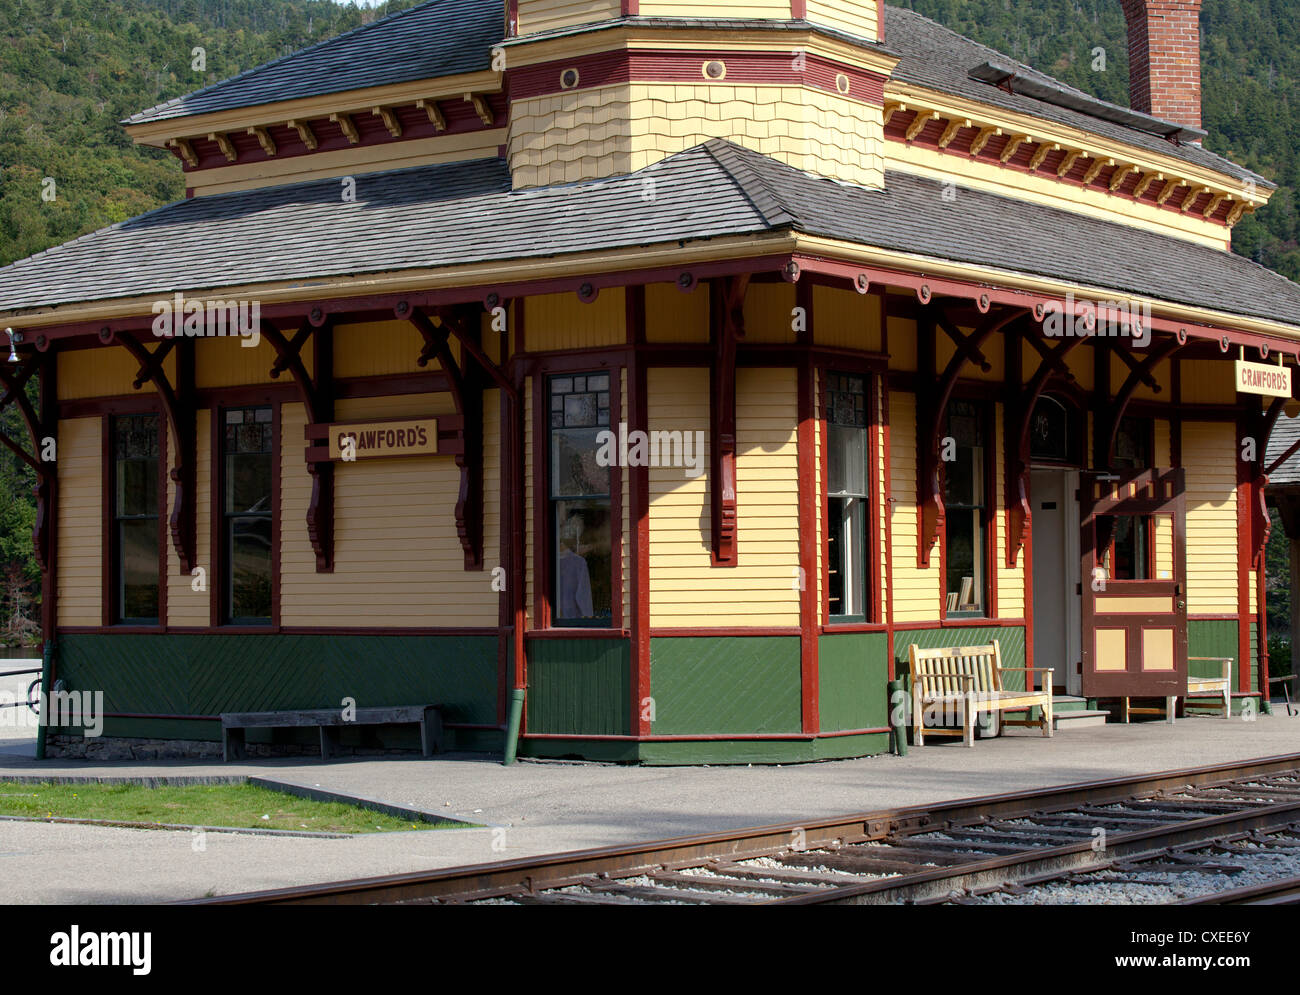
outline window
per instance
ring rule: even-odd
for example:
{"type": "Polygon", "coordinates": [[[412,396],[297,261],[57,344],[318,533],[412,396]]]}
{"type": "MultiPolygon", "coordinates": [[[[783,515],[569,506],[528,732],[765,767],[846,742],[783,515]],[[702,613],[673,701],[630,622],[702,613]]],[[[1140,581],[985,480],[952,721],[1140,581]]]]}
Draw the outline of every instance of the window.
{"type": "Polygon", "coordinates": [[[946,434],[955,443],[953,459],[944,463],[944,497],[946,512],[946,603],[948,615],[982,616],[986,613],[987,581],[986,572],[987,554],[986,535],[988,499],[985,460],[985,413],[982,407],[970,402],[954,400],[949,403],[946,434]]]}
{"type": "Polygon", "coordinates": [[[1078,462],[1077,435],[1072,410],[1055,397],[1044,395],[1036,402],[1030,424],[1030,453],[1032,462],[1074,463],[1078,462]]]}
{"type": "Polygon", "coordinates": [[[276,470],[273,464],[273,412],[271,406],[226,409],[223,413],[222,465],[223,481],[223,549],[226,578],[225,591],[225,621],[242,624],[269,624],[272,618],[273,488],[276,470]]]}
{"type": "Polygon", "coordinates": [[[830,373],[827,377],[827,450],[828,590],[829,616],[843,620],[865,621],[867,616],[868,478],[867,471],[868,447],[866,390],[864,377],[830,373]]]}
{"type": "Polygon", "coordinates": [[[112,421],[114,453],[113,516],[113,559],[115,582],[115,621],[120,623],[157,624],[160,616],[160,558],[159,505],[160,455],[159,418],[155,414],[116,416],[112,421]]]}
{"type": "MultiPolygon", "coordinates": [[[[1099,521],[1099,530],[1110,537],[1110,544],[1102,551],[1109,578],[1119,580],[1145,580],[1151,578],[1153,566],[1153,540],[1155,525],[1153,516],[1117,516],[1099,521]]],[[[1129,416],[1121,419],[1116,435],[1113,463],[1116,468],[1135,470],[1147,469],[1153,466],[1153,426],[1150,420],[1129,416]]]]}
{"type": "Polygon", "coordinates": [[[610,377],[609,373],[554,376],[549,381],[550,447],[549,490],[552,563],[552,622],[558,625],[610,626],[612,619],[612,560],[611,556],[610,467],[601,466],[597,458],[599,433],[610,428],[610,377]]]}

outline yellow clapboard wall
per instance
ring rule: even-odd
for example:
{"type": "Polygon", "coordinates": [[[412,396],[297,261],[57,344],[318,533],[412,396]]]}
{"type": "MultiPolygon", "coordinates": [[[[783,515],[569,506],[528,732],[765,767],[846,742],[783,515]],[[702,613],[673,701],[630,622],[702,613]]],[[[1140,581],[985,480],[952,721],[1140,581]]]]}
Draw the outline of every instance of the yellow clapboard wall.
{"type": "Polygon", "coordinates": [[[645,321],[647,342],[676,342],[707,343],[709,339],[709,319],[710,291],[707,283],[699,283],[690,292],[683,292],[672,284],[661,283],[647,285],[645,289],[645,321]]]}
{"type": "Polygon", "coordinates": [[[102,418],[92,417],[61,420],[58,427],[57,458],[58,469],[57,508],[57,625],[62,626],[98,626],[102,624],[103,544],[102,418]]]}
{"type": "MultiPolygon", "coordinates": [[[[132,385],[140,364],[122,347],[105,347],[62,351],[57,354],[57,391],[60,400],[66,400],[154,393],[153,382],[146,381],[138,392],[132,385]]],[[[163,363],[170,382],[174,382],[174,357],[170,356],[163,363]]]]}
{"type": "Polygon", "coordinates": [[[752,283],[746,292],[744,306],[745,341],[749,343],[768,343],[791,344],[796,338],[793,321],[796,302],[795,288],[791,283],[752,283]]]}
{"type": "MultiPolygon", "coordinates": [[[[419,367],[416,361],[423,345],[422,336],[408,321],[389,321],[340,325],[333,330],[334,373],[336,377],[354,377],[423,372],[441,368],[436,359],[431,359],[426,367],[419,367]]],[[[454,338],[450,342],[454,356],[459,354],[459,343],[454,338]]]]}
{"type": "Polygon", "coordinates": [[[881,349],[882,297],[874,294],[861,295],[855,291],[816,285],[813,289],[813,340],[817,345],[877,352],[881,349]]]}
{"type": "Polygon", "coordinates": [[[709,480],[707,470],[709,410],[708,372],[703,369],[649,369],[649,427],[651,431],[703,432],[706,473],[691,479],[681,467],[649,467],[650,515],[650,621],[654,627],[734,626],[796,626],[799,622],[799,544],[798,521],[797,399],[795,371],[757,368],[737,371],[737,436],[738,568],[715,568],[710,565],[711,534],[709,480]]]}
{"type": "MultiPolygon", "coordinates": [[[[304,520],[312,491],[304,457],[304,410],[300,404],[282,405],[281,564],[281,621],[284,626],[428,627],[497,626],[500,594],[492,589],[492,569],[500,558],[500,501],[499,406],[497,391],[484,391],[484,564],[483,571],[466,571],[453,515],[461,476],[452,456],[370,460],[335,465],[335,573],[318,575],[304,520]]],[[[454,413],[451,397],[444,393],[339,401],[336,418],[342,421],[454,413]]]]}
{"type": "Polygon", "coordinates": [[[939,618],[941,582],[937,542],[934,548],[930,568],[923,570],[917,567],[918,532],[919,526],[916,504],[917,482],[916,439],[916,396],[908,392],[890,392],[892,529],[893,595],[894,620],[898,622],[932,620],[939,618]]]}
{"type": "Polygon", "coordinates": [[[1234,613],[1238,611],[1237,568],[1236,440],[1233,423],[1186,421],[1182,427],[1182,462],[1186,471],[1187,562],[1188,612],[1193,615],[1234,613]]]}
{"type": "Polygon", "coordinates": [[[525,302],[524,338],[528,352],[554,351],[623,345],[626,341],[626,313],[625,292],[623,288],[605,288],[592,303],[582,303],[574,293],[553,294],[528,297],[525,302]]]}
{"type": "MultiPolygon", "coordinates": [[[[202,570],[201,578],[181,573],[179,561],[170,538],[170,532],[164,524],[167,546],[167,625],[181,627],[207,627],[210,621],[210,586],[215,580],[211,542],[211,517],[213,500],[211,446],[211,411],[202,409],[196,415],[195,494],[191,497],[195,502],[196,531],[195,536],[195,566],[202,570]],[[202,579],[201,590],[195,590],[195,582],[202,579]]],[[[175,498],[175,485],[168,474],[167,507],[159,509],[165,520],[169,519],[175,498]]],[[[168,432],[169,468],[175,465],[175,439],[168,432]]]]}
{"type": "Polygon", "coordinates": [[[1006,567],[1006,557],[1009,540],[1007,509],[1012,499],[1006,489],[1005,426],[1005,406],[999,402],[995,407],[995,433],[993,442],[995,453],[994,551],[996,558],[995,568],[997,583],[998,616],[1002,618],[1023,618],[1025,614],[1025,548],[1021,548],[1014,567],[1006,567]]]}
{"type": "MultiPolygon", "coordinates": [[[[1171,578],[1173,574],[1173,524],[1169,516],[1156,516],[1154,523],[1154,541],[1155,579],[1171,578]]],[[[1171,435],[1171,425],[1167,419],[1154,419],[1155,448],[1153,456],[1156,467],[1164,468],[1172,466],[1171,435]]]]}
{"type": "Polygon", "coordinates": [[[1222,360],[1180,360],[1182,401],[1186,403],[1209,403],[1232,404],[1237,400],[1234,376],[1234,366],[1228,361],[1236,357],[1230,356],[1222,360]]]}
{"type": "Polygon", "coordinates": [[[806,17],[810,21],[848,33],[873,40],[879,40],[878,25],[878,7],[875,1],[862,2],[858,0],[808,0],[806,7],[806,17]]]}
{"type": "Polygon", "coordinates": [[[620,15],[621,6],[618,0],[521,0],[518,4],[518,35],[532,34],[615,18],[620,15]]]}
{"type": "MultiPolygon", "coordinates": [[[[204,338],[195,340],[195,381],[199,389],[239,386],[274,382],[270,372],[277,358],[275,350],[264,338],[259,340],[256,346],[244,346],[244,342],[252,339],[226,338],[204,338]]],[[[310,349],[304,349],[302,357],[309,374],[313,367],[310,349]]],[[[283,374],[281,379],[288,383],[288,374],[283,374]]]]}

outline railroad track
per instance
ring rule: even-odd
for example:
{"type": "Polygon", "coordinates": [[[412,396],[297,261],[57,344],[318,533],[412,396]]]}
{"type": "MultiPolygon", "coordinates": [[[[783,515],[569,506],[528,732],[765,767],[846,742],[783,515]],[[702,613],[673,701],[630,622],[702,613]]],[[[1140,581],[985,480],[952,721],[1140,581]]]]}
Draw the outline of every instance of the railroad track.
{"type": "Polygon", "coordinates": [[[581,905],[690,904],[1042,904],[1087,900],[1200,904],[1300,904],[1300,753],[1233,764],[1224,764],[790,824],[472,866],[201,899],[186,904],[508,904],[581,905]]]}

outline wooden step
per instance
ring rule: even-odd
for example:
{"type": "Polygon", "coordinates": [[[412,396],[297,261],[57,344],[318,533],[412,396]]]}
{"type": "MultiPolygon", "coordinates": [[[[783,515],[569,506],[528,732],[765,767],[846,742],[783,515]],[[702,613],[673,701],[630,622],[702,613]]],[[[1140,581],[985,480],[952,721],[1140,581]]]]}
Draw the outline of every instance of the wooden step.
{"type": "Polygon", "coordinates": [[[1054,728],[1058,730],[1082,728],[1105,725],[1109,714],[1107,711],[1081,709],[1054,713],[1054,728]]]}

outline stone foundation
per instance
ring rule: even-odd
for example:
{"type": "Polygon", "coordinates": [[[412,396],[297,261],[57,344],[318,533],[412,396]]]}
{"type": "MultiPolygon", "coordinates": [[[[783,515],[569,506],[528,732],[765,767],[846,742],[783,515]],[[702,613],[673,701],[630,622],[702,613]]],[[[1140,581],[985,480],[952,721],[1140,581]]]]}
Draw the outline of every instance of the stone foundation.
{"type": "MultiPolygon", "coordinates": [[[[219,742],[118,737],[102,737],[90,739],[78,736],[49,734],[46,743],[46,758],[53,759],[99,760],[113,761],[189,759],[221,761],[223,747],[219,742]]],[[[320,757],[319,747],[314,745],[246,743],[245,750],[249,759],[287,757],[320,757]]],[[[419,751],[414,750],[367,748],[341,745],[334,748],[338,755],[365,756],[408,755],[419,751]]]]}

